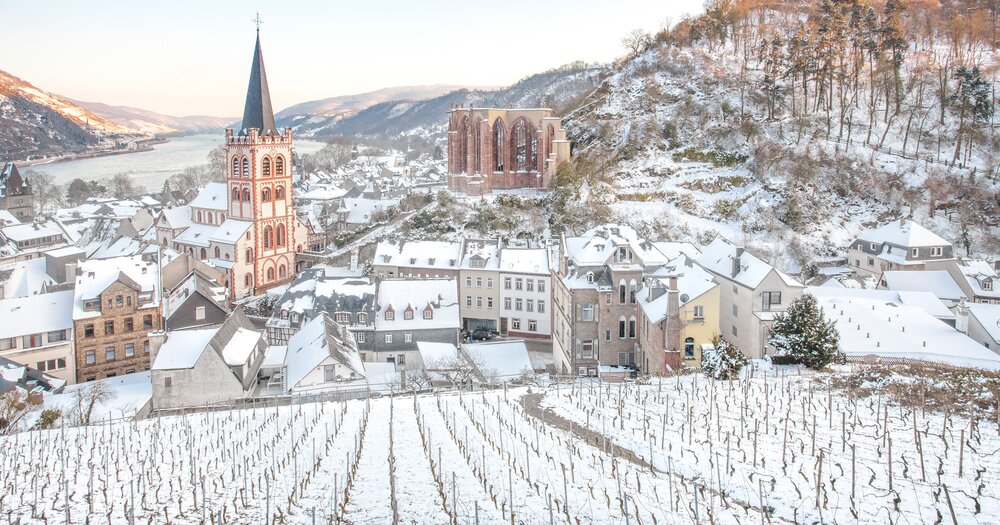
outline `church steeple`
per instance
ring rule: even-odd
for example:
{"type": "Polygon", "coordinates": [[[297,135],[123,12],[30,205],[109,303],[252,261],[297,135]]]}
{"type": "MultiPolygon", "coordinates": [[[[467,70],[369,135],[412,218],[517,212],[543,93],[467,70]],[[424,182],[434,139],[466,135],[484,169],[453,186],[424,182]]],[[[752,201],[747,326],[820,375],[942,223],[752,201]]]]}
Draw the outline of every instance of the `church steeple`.
{"type": "Polygon", "coordinates": [[[258,25],[256,44],[251,68],[251,72],[241,129],[243,133],[247,133],[249,129],[254,128],[258,129],[260,135],[272,135],[279,134],[277,129],[271,104],[267,80],[261,49],[258,25]]]}

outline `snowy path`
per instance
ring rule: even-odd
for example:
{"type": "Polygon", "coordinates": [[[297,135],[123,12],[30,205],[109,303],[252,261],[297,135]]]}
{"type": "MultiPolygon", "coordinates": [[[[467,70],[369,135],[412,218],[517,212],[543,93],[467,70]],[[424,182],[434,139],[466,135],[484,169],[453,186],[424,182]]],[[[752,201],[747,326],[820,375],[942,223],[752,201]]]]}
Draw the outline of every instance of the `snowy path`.
{"type": "Polygon", "coordinates": [[[345,520],[356,523],[392,523],[393,517],[388,479],[389,471],[389,432],[390,410],[388,399],[383,402],[372,403],[368,424],[365,434],[356,477],[348,493],[348,502],[345,512],[345,520]]]}
{"type": "Polygon", "coordinates": [[[400,521],[402,524],[445,523],[449,522],[449,516],[444,510],[442,500],[438,492],[436,483],[430,469],[430,462],[421,444],[412,399],[401,398],[394,402],[394,421],[393,425],[394,453],[396,460],[396,495],[400,521]]]}

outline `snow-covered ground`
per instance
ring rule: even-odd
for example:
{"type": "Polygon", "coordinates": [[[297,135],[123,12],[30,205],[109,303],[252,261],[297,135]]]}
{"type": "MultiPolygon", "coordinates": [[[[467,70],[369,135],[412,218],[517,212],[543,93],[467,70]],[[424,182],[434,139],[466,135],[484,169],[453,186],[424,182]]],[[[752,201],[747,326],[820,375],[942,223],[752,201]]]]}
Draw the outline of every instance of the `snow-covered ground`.
{"type": "Polygon", "coordinates": [[[126,523],[133,512],[137,523],[269,522],[285,523],[391,523],[395,512],[402,523],[509,523],[529,523],[752,523],[761,522],[950,523],[952,510],[958,523],[1000,523],[1000,440],[996,423],[887,404],[888,396],[853,399],[824,386],[830,375],[799,374],[793,369],[759,369],[741,381],[723,382],[692,375],[653,381],[646,385],[582,383],[541,388],[410,396],[212,412],[26,433],[0,438],[0,506],[8,520],[32,523],[91,521],[126,523]]]}

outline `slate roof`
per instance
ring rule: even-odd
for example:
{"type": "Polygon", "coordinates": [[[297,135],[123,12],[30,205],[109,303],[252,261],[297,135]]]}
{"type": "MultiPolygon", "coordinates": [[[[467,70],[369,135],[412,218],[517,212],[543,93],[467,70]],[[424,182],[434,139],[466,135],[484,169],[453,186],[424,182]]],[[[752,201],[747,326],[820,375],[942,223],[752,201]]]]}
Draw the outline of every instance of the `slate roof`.
{"type": "Polygon", "coordinates": [[[269,135],[278,134],[270,98],[266,74],[261,48],[260,40],[258,31],[251,69],[250,77],[241,129],[241,134],[247,134],[249,129],[254,128],[259,130],[260,135],[269,135]]]}

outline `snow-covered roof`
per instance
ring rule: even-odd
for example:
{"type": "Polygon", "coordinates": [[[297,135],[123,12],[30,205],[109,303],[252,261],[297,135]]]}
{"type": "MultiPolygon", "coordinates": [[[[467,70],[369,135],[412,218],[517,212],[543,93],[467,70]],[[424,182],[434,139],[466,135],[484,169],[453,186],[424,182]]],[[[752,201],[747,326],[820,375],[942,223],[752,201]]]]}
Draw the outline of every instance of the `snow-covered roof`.
{"type": "Polygon", "coordinates": [[[914,291],[901,291],[838,287],[823,286],[807,287],[805,292],[820,298],[853,298],[864,299],[903,306],[915,307],[923,310],[933,317],[944,320],[951,320],[955,318],[955,314],[936,296],[932,292],[914,291]]]}
{"type": "Polygon", "coordinates": [[[699,266],[693,257],[683,254],[671,260],[662,268],[652,273],[653,277],[677,277],[677,287],[679,294],[679,303],[683,305],[709,291],[718,285],[717,280],[712,273],[699,266]]]}
{"type": "Polygon", "coordinates": [[[980,303],[968,303],[969,315],[975,318],[982,327],[994,341],[1000,342],[1000,305],[980,303]]]}
{"type": "MultiPolygon", "coordinates": [[[[17,298],[12,298],[0,300],[0,339],[60,330],[68,330],[73,328],[73,290],[62,291],[17,298]]],[[[68,339],[70,334],[66,333],[68,339]]]]}
{"type": "Polygon", "coordinates": [[[502,382],[506,380],[514,380],[526,374],[533,374],[533,369],[525,342],[518,340],[469,344],[462,345],[465,351],[484,377],[489,382],[502,382]]]}
{"type": "Polygon", "coordinates": [[[1000,357],[952,327],[929,314],[921,308],[890,303],[880,300],[856,297],[816,296],[827,318],[834,321],[840,335],[840,350],[849,356],[862,356],[871,355],[933,361],[961,367],[972,367],[990,370],[1000,370],[1000,357]]]}
{"type": "Polygon", "coordinates": [[[1000,298],[1000,279],[992,266],[987,261],[979,260],[965,260],[958,263],[959,268],[965,277],[975,296],[986,297],[1000,298]],[[990,289],[982,288],[985,282],[989,283],[990,289]]]}
{"type": "Polygon", "coordinates": [[[0,283],[3,283],[4,296],[8,298],[25,297],[41,293],[44,287],[55,284],[55,280],[47,273],[46,258],[35,258],[29,260],[11,263],[0,267],[0,283]]]}
{"type": "Polygon", "coordinates": [[[378,243],[373,261],[374,265],[390,265],[400,267],[450,269],[457,269],[461,256],[461,242],[433,241],[384,241],[378,243]]]}
{"type": "Polygon", "coordinates": [[[210,237],[210,241],[218,242],[224,244],[235,244],[244,233],[252,226],[252,222],[248,221],[229,218],[224,221],[214,232],[210,237]]]}
{"type": "Polygon", "coordinates": [[[22,242],[45,237],[58,236],[63,236],[63,231],[53,221],[42,223],[32,223],[18,224],[1,228],[0,231],[8,240],[15,242],[22,242]]]}
{"type": "Polygon", "coordinates": [[[325,185],[313,189],[300,195],[296,195],[297,199],[308,200],[315,200],[320,201],[337,199],[343,197],[348,191],[335,186],[325,185]]]}
{"type": "Polygon", "coordinates": [[[344,198],[338,212],[347,211],[347,216],[345,220],[346,224],[367,224],[372,222],[373,214],[379,211],[383,211],[392,206],[399,204],[400,199],[388,199],[378,200],[361,197],[363,198],[344,198]]]}
{"type": "Polygon", "coordinates": [[[188,205],[192,208],[198,208],[222,211],[226,210],[228,206],[228,192],[226,183],[208,183],[188,205]]]}
{"type": "Polygon", "coordinates": [[[912,220],[907,220],[901,223],[898,219],[877,228],[865,231],[859,234],[858,241],[873,243],[887,243],[906,248],[942,246],[950,246],[950,243],[912,220]]]}
{"type": "Polygon", "coordinates": [[[186,228],[192,225],[192,216],[191,209],[189,205],[172,208],[164,209],[161,211],[163,218],[166,222],[167,227],[174,229],[186,228]]]}
{"type": "Polygon", "coordinates": [[[378,285],[377,303],[379,307],[375,321],[375,330],[411,330],[441,328],[451,328],[458,329],[460,325],[456,281],[452,279],[384,279],[378,285]],[[394,311],[394,320],[385,320],[385,311],[391,307],[394,311]],[[424,319],[424,310],[430,306],[432,313],[432,319],[424,319]],[[405,319],[404,311],[412,307],[413,313],[412,319],[405,319]]]}
{"type": "Polygon", "coordinates": [[[87,311],[82,307],[85,300],[96,298],[113,283],[121,278],[137,285],[141,292],[152,292],[151,302],[147,306],[154,306],[158,304],[160,298],[158,289],[159,269],[156,263],[144,261],[141,255],[126,257],[121,257],[99,260],[87,260],[80,263],[76,280],[73,319],[79,319],[99,316],[101,311],[87,311]]]}
{"type": "Polygon", "coordinates": [[[259,340],[263,337],[262,333],[243,327],[239,327],[222,349],[222,356],[227,365],[232,366],[238,366],[246,363],[249,357],[257,347],[259,340]]]}
{"type": "Polygon", "coordinates": [[[566,254],[573,263],[580,266],[597,266],[604,265],[615,252],[615,248],[622,246],[628,246],[637,258],[632,260],[638,265],[639,260],[646,268],[661,265],[667,262],[667,258],[650,242],[641,238],[632,227],[621,225],[603,225],[593,228],[579,237],[566,237],[566,254]]]}
{"type": "Polygon", "coordinates": [[[714,274],[736,282],[755,290],[771,271],[775,271],[789,287],[801,287],[802,285],[789,276],[777,270],[767,263],[725,239],[721,236],[717,236],[703,251],[696,261],[701,266],[714,274]],[[739,262],[736,275],[732,274],[737,257],[739,262]]]}
{"type": "Polygon", "coordinates": [[[659,241],[652,244],[669,260],[673,260],[682,255],[686,255],[691,258],[694,259],[701,255],[701,251],[693,244],[689,242],[659,241]]]}
{"type": "Polygon", "coordinates": [[[417,345],[421,360],[425,368],[434,368],[436,363],[444,362],[455,359],[458,355],[457,345],[449,343],[430,342],[418,341],[417,345]]]}
{"type": "Polygon", "coordinates": [[[151,368],[153,370],[164,370],[187,369],[193,368],[213,338],[218,333],[219,327],[206,329],[173,331],[169,333],[165,341],[157,353],[156,358],[151,368]]]}
{"type": "Polygon", "coordinates": [[[17,219],[12,213],[5,209],[0,209],[0,226],[6,226],[20,224],[20,220],[17,219]]]}
{"type": "Polygon", "coordinates": [[[503,248],[500,253],[500,271],[505,272],[531,274],[541,274],[548,275],[550,271],[549,265],[548,250],[544,248],[503,248]]]}
{"type": "Polygon", "coordinates": [[[305,325],[289,339],[285,356],[285,378],[289,389],[294,388],[307,374],[329,358],[342,365],[354,373],[354,377],[344,377],[343,379],[354,379],[364,376],[364,367],[354,339],[344,327],[334,322],[330,316],[323,313],[305,325]]]}
{"type": "Polygon", "coordinates": [[[466,269],[482,270],[489,269],[494,270],[498,268],[500,257],[499,241],[495,240],[479,239],[465,239],[463,249],[463,255],[461,263],[461,268],[466,269]]]}
{"type": "Polygon", "coordinates": [[[886,271],[881,275],[887,289],[897,291],[916,291],[931,292],[943,301],[955,303],[964,297],[964,293],[948,272],[941,270],[929,271],[886,271]]]}
{"type": "Polygon", "coordinates": [[[219,226],[202,224],[193,224],[174,239],[174,242],[182,244],[203,247],[208,247],[213,237],[215,236],[219,226]]]}

